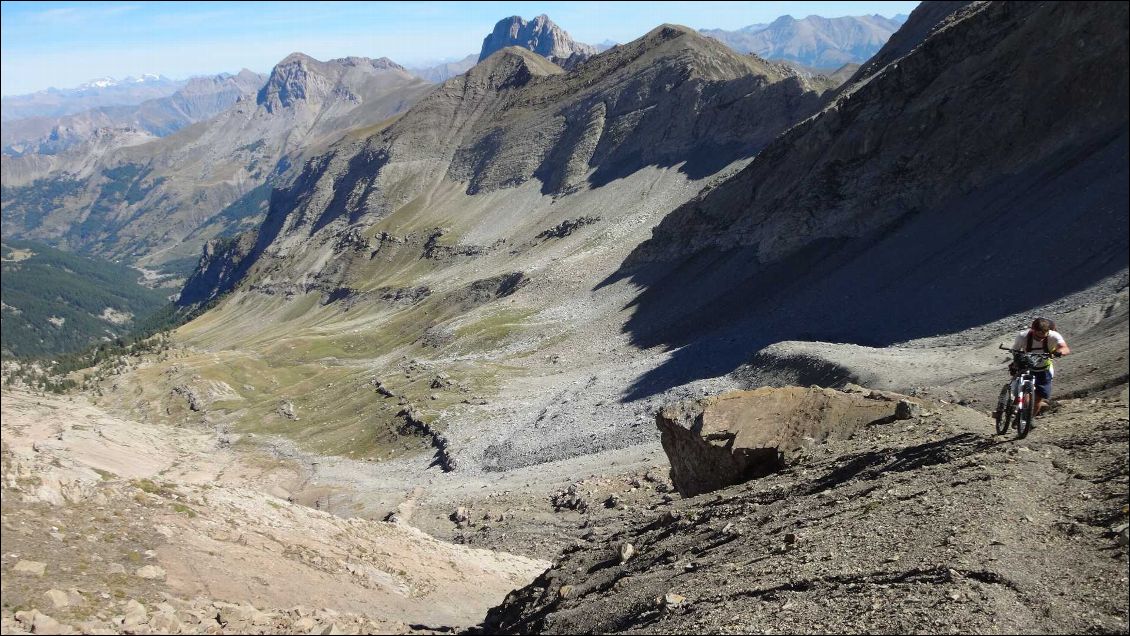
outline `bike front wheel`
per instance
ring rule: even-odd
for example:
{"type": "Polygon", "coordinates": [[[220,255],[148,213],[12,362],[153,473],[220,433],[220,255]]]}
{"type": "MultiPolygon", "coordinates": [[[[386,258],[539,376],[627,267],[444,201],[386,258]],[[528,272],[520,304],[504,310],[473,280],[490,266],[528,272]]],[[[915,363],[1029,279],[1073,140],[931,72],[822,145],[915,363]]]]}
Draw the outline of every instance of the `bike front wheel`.
{"type": "Polygon", "coordinates": [[[1027,435],[1031,428],[1034,405],[1034,399],[1033,388],[1029,385],[1022,388],[1022,396],[1021,407],[1017,414],[1017,439],[1023,439],[1027,435]]]}

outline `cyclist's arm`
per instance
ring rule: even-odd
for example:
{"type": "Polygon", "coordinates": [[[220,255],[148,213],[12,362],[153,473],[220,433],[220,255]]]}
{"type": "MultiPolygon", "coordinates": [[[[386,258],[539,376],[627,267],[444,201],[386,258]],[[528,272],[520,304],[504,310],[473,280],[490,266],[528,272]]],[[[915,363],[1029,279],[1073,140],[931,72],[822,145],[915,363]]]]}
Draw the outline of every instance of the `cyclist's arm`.
{"type": "MultiPolygon", "coordinates": [[[[1067,355],[1071,353],[1070,349],[1062,335],[1056,334],[1057,337],[1055,341],[1056,345],[1050,350],[1059,355],[1067,355]]],[[[1049,338],[1053,337],[1049,333],[1049,338]]]]}

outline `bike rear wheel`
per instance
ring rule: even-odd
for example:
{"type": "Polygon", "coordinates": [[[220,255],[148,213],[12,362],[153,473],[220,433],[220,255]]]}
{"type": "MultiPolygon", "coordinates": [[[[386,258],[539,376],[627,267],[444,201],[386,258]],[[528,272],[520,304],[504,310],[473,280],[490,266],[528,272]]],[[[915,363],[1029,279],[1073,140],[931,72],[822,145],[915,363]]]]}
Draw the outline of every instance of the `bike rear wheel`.
{"type": "Polygon", "coordinates": [[[1033,387],[1026,385],[1022,390],[1022,398],[1021,406],[1017,413],[1017,439],[1023,439],[1027,435],[1031,428],[1034,405],[1034,401],[1033,387]]]}
{"type": "Polygon", "coordinates": [[[1011,383],[1006,383],[1002,388],[998,399],[996,411],[994,413],[995,426],[996,434],[1003,435],[1007,433],[1010,425],[1012,406],[1011,383]]]}

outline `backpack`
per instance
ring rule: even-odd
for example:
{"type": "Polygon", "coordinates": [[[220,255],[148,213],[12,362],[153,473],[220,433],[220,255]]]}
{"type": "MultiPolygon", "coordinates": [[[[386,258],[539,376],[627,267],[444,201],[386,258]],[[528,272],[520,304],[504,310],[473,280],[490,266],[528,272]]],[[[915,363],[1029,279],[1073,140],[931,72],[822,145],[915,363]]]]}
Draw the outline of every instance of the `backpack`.
{"type": "MultiPolygon", "coordinates": [[[[1031,330],[1029,330],[1027,336],[1025,351],[1030,352],[1033,348],[1033,336],[1031,330]]],[[[1044,338],[1043,343],[1043,353],[1050,353],[1049,347],[1048,343],[1050,339],[1050,329],[1048,335],[1044,338]]]]}

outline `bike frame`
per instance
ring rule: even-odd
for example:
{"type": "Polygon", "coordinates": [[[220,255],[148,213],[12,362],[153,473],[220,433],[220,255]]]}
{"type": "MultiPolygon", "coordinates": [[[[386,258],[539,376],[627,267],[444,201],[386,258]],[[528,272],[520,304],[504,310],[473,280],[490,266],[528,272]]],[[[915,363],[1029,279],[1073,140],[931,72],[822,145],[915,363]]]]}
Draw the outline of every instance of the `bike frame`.
{"type": "Polygon", "coordinates": [[[1019,411],[1026,406],[1025,402],[1028,396],[1035,396],[1035,378],[1033,373],[1029,369],[1017,374],[1017,375],[1012,381],[1012,394],[1014,397],[1015,408],[1019,411]]]}

